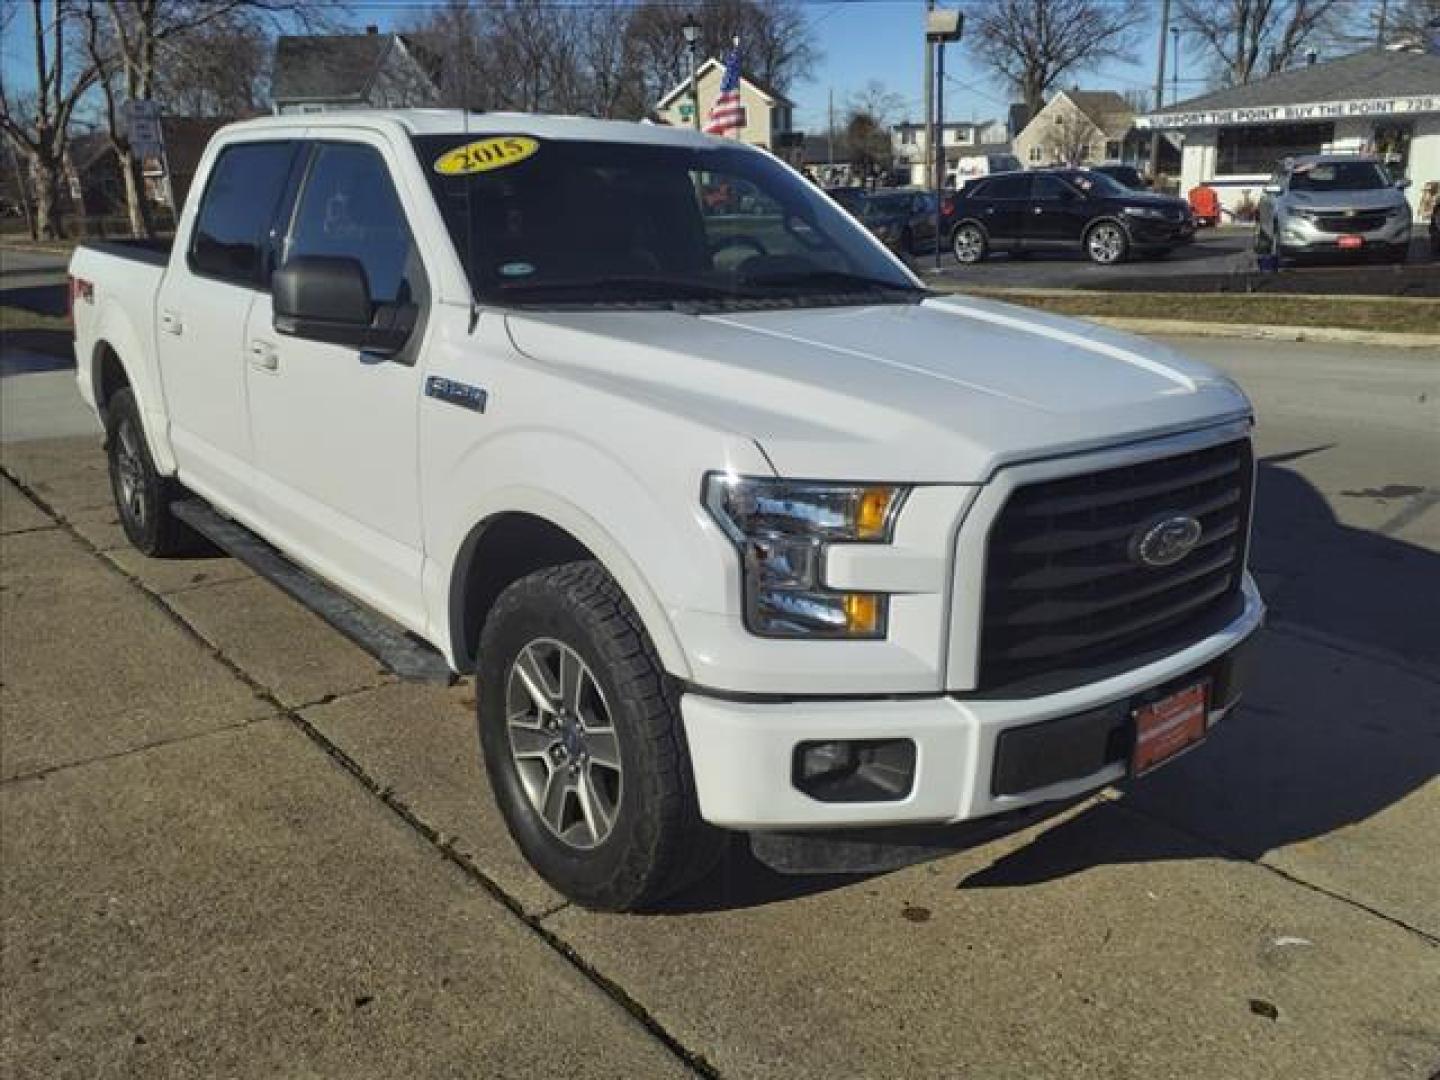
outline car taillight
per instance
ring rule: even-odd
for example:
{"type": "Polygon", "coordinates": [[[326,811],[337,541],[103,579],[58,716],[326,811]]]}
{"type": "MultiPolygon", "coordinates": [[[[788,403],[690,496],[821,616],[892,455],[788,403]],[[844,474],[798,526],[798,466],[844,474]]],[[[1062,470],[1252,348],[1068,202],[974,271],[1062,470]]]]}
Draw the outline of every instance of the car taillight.
{"type": "Polygon", "coordinates": [[[68,287],[66,292],[67,306],[66,315],[73,327],[74,324],[75,305],[80,301],[93,304],[93,284],[86,280],[67,274],[68,287]]]}

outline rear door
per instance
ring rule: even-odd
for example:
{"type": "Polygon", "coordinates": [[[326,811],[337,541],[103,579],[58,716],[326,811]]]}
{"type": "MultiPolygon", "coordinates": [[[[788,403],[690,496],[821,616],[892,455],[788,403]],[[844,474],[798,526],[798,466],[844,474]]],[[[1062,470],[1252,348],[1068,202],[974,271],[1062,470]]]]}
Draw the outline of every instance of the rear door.
{"type": "Polygon", "coordinates": [[[283,239],[280,262],[302,255],[356,258],[366,272],[372,303],[417,303],[421,316],[406,348],[386,359],[354,347],[280,335],[275,329],[270,293],[258,295],[249,316],[245,371],[250,403],[250,431],[256,467],[263,477],[260,512],[275,540],[344,588],[406,624],[420,625],[422,538],[417,475],[417,422],[422,376],[417,360],[429,302],[429,280],[387,161],[388,146],[381,138],[358,133],[343,140],[313,143],[283,239]]]}
{"type": "Polygon", "coordinates": [[[1047,173],[1033,177],[1031,196],[1025,216],[1026,230],[1024,239],[1026,246],[1037,248],[1049,248],[1079,244],[1087,220],[1086,199],[1076,190],[1059,177],[1047,173]]]}
{"type": "Polygon", "coordinates": [[[992,246],[1001,247],[1018,246],[1024,232],[1024,216],[1030,185],[1030,177],[1024,174],[992,176],[983,181],[974,215],[985,227],[992,246]]]}
{"type": "Polygon", "coordinates": [[[174,451],[182,479],[203,493],[231,507],[249,506],[251,454],[245,379],[244,339],[251,306],[265,285],[274,217],[292,173],[298,143],[292,139],[232,143],[222,148],[208,174],[185,251],[174,257],[156,298],[156,344],[174,451]]]}

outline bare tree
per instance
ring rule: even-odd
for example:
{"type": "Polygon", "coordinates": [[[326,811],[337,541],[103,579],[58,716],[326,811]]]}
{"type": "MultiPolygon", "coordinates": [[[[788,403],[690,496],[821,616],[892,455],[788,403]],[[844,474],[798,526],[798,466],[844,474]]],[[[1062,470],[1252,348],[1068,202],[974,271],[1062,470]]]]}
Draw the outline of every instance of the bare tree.
{"type": "Polygon", "coordinates": [[[990,68],[1021,95],[1032,116],[1044,105],[1046,95],[1062,77],[1092,69],[1107,60],[1126,59],[1133,45],[1135,29],[1144,19],[1144,0],[977,0],[968,17],[968,38],[975,58],[990,68]]]}
{"type": "Polygon", "coordinates": [[[850,96],[850,108],[852,114],[862,114],[871,118],[883,128],[888,130],[905,113],[906,101],[903,96],[890,90],[882,81],[872,79],[850,96]]]}
{"type": "Polygon", "coordinates": [[[143,192],[140,169],[122,113],[123,102],[154,100],[162,83],[162,68],[179,62],[187,41],[193,44],[213,35],[232,45],[238,34],[249,33],[251,45],[282,18],[320,29],[339,8],[317,8],[297,0],[68,0],[84,23],[86,52],[98,75],[105,129],[123,178],[131,229],[137,235],[151,235],[153,230],[143,192]]]}
{"type": "Polygon", "coordinates": [[[94,65],[69,63],[76,58],[74,12],[67,0],[31,0],[35,89],[33,94],[15,97],[0,75],[0,129],[30,174],[34,204],[33,230],[37,238],[57,238],[61,235],[58,198],[68,152],[69,128],[78,104],[98,78],[94,65]]]}
{"type": "Polygon", "coordinates": [[[869,178],[889,169],[892,163],[891,141],[885,125],[875,116],[857,108],[851,108],[845,124],[844,137],[847,158],[855,171],[860,177],[869,178]]]}
{"type": "Polygon", "coordinates": [[[274,49],[270,35],[252,19],[231,15],[195,29],[165,43],[153,94],[167,115],[198,117],[242,117],[262,111],[268,94],[268,73],[274,49]]]}
{"type": "Polygon", "coordinates": [[[1339,0],[1178,0],[1177,23],[1188,33],[1199,39],[1215,68],[1221,85],[1241,85],[1292,66],[1308,46],[1319,41],[1339,12],[1339,0]]]}

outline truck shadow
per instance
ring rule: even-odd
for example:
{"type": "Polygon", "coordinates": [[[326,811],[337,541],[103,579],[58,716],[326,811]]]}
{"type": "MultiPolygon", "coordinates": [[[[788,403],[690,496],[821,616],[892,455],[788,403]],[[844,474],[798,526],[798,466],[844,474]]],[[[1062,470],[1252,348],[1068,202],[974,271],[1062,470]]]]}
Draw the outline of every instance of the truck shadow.
{"type": "MultiPolygon", "coordinates": [[[[1117,798],[1095,801],[959,881],[959,888],[1015,887],[1053,881],[1102,865],[1217,857],[1251,860],[1370,819],[1440,776],[1440,605],[1440,555],[1389,536],[1440,501],[1440,492],[1396,486],[1340,494],[1341,498],[1387,498],[1395,513],[1373,531],[1339,523],[1323,495],[1285,463],[1330,447],[1260,461],[1252,564],[1270,607],[1270,626],[1254,641],[1246,700],[1207,743],[1151,777],[1122,785],[1117,798]]],[[[905,831],[876,843],[877,864],[868,874],[781,874],[745,851],[730,858],[704,886],[677,900],[679,908],[751,906],[834,888],[901,866],[973,849],[1057,816],[1066,807],[1052,807],[1027,815],[947,829],[905,831]]],[[[825,870],[824,845],[814,857],[789,852],[790,869],[825,870]]]]}

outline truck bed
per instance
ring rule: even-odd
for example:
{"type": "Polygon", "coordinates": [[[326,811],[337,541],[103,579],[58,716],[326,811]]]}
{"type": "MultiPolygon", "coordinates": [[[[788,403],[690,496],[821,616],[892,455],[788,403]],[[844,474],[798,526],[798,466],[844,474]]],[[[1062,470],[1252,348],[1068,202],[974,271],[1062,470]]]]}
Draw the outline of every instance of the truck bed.
{"type": "Polygon", "coordinates": [[[85,240],[78,246],[104,254],[161,267],[167,266],[174,239],[168,238],[147,239],[93,240],[85,240]]]}

